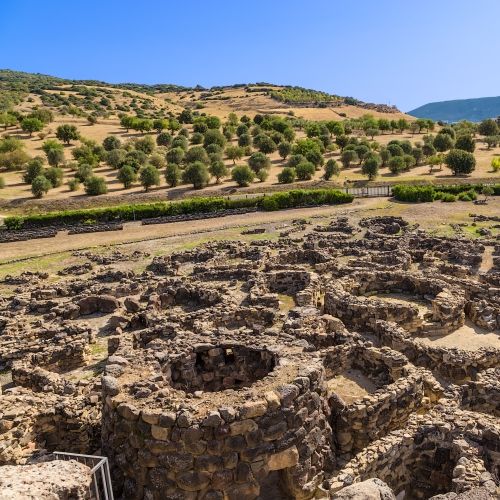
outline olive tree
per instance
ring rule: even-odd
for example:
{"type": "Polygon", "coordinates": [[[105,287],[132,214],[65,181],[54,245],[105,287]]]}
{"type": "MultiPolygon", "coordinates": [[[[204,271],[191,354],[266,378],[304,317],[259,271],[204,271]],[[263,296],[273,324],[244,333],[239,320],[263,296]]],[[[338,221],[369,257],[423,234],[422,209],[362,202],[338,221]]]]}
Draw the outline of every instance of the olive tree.
{"type": "Polygon", "coordinates": [[[476,162],[474,155],[471,153],[463,150],[457,149],[453,149],[445,156],[445,162],[446,166],[451,169],[454,175],[468,174],[472,172],[475,168],[476,162]]]}

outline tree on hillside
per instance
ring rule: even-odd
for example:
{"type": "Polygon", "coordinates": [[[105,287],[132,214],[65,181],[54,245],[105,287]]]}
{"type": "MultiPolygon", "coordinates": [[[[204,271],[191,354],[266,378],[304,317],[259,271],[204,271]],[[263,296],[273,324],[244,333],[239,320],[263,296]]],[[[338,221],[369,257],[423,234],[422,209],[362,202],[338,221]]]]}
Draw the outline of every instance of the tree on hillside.
{"type": "Polygon", "coordinates": [[[75,125],[64,124],[57,127],[56,133],[56,137],[60,140],[67,144],[70,144],[72,140],[77,140],[81,137],[75,125]]]}
{"type": "Polygon", "coordinates": [[[340,148],[342,153],[344,148],[349,142],[349,138],[345,135],[340,135],[336,137],[335,142],[340,148]]]}
{"type": "Polygon", "coordinates": [[[231,145],[226,148],[226,154],[227,158],[233,161],[233,166],[236,162],[236,160],[238,160],[242,158],[244,154],[244,150],[242,147],[236,146],[231,145]]]}
{"type": "Polygon", "coordinates": [[[94,196],[102,195],[107,193],[107,188],[106,181],[104,177],[94,176],[90,176],[85,182],[85,191],[87,195],[94,196]]]}
{"type": "Polygon", "coordinates": [[[176,187],[179,183],[181,179],[181,170],[178,164],[173,163],[169,163],[166,167],[164,176],[167,183],[170,187],[176,187]]]}
{"type": "Polygon", "coordinates": [[[158,169],[154,166],[150,164],[146,164],[140,171],[139,177],[141,185],[142,185],[147,193],[150,187],[155,185],[158,186],[160,185],[160,175],[158,169]]]}
{"type": "Polygon", "coordinates": [[[33,179],[31,186],[31,190],[35,198],[40,198],[49,191],[52,187],[51,183],[44,175],[40,175],[33,179]]]}
{"type": "Polygon", "coordinates": [[[286,141],[283,141],[278,144],[278,150],[279,154],[282,159],[286,159],[288,155],[290,155],[292,150],[292,146],[290,142],[286,141]]]}
{"type": "Polygon", "coordinates": [[[120,123],[122,127],[126,129],[127,133],[128,133],[131,128],[133,128],[135,118],[131,116],[127,115],[125,115],[120,119],[120,123]]]}
{"type": "Polygon", "coordinates": [[[455,143],[455,149],[459,149],[473,153],[475,149],[475,142],[471,135],[465,134],[461,134],[463,135],[459,135],[455,143]]]}
{"type": "Polygon", "coordinates": [[[210,175],[206,165],[200,161],[196,161],[196,162],[189,164],[184,171],[182,176],[183,182],[193,184],[194,189],[200,189],[206,186],[210,178],[210,175]]]}
{"type": "Polygon", "coordinates": [[[107,137],[103,140],[103,146],[106,151],[111,151],[115,149],[119,149],[121,146],[121,141],[115,136],[112,135],[107,137]]]}
{"type": "Polygon", "coordinates": [[[23,181],[27,184],[32,184],[33,180],[37,177],[43,174],[44,169],[43,164],[43,158],[39,157],[35,157],[28,162],[25,173],[23,175],[23,181]]]}
{"type": "Polygon", "coordinates": [[[388,163],[389,169],[393,174],[397,175],[402,172],[406,169],[406,163],[403,156],[395,156],[390,159],[388,163]]]}
{"type": "Polygon", "coordinates": [[[42,130],[44,125],[44,123],[40,120],[36,118],[24,118],[21,123],[20,125],[22,130],[29,133],[30,137],[32,136],[33,132],[37,132],[42,130]]]}
{"type": "Polygon", "coordinates": [[[3,126],[5,131],[9,127],[13,126],[17,124],[17,117],[9,113],[0,113],[0,126],[3,126]]]}
{"type": "Polygon", "coordinates": [[[124,189],[129,189],[132,185],[137,179],[137,174],[133,167],[127,165],[122,166],[119,171],[117,177],[120,183],[124,184],[124,189]]]}
{"type": "Polygon", "coordinates": [[[169,150],[166,155],[167,162],[179,165],[183,162],[185,155],[185,150],[179,147],[176,147],[169,150]]]}
{"type": "Polygon", "coordinates": [[[350,167],[352,163],[359,161],[359,158],[357,154],[354,150],[344,150],[341,154],[340,158],[344,168],[348,168],[350,167]]]}
{"type": "Polygon", "coordinates": [[[264,153],[260,152],[256,152],[251,155],[248,160],[248,163],[251,169],[256,173],[260,170],[264,168],[270,168],[270,161],[268,157],[264,153]]]}
{"type": "Polygon", "coordinates": [[[340,168],[337,162],[333,159],[329,159],[326,163],[324,169],[324,173],[323,178],[326,180],[330,180],[332,176],[338,176],[340,173],[340,168]]]}
{"type": "Polygon", "coordinates": [[[369,180],[373,180],[378,174],[379,167],[381,163],[380,157],[374,154],[370,154],[364,159],[362,167],[362,174],[367,175],[369,180]]]}
{"type": "Polygon", "coordinates": [[[304,181],[309,180],[313,178],[315,172],[315,168],[314,164],[308,161],[304,161],[300,163],[295,167],[296,176],[298,180],[304,181]]]}
{"type": "Polygon", "coordinates": [[[472,172],[475,168],[476,162],[474,155],[472,153],[458,149],[453,149],[445,156],[445,162],[446,166],[451,169],[454,175],[468,174],[472,172]]]}
{"type": "Polygon", "coordinates": [[[155,119],[152,124],[154,131],[155,129],[159,135],[163,130],[167,128],[169,124],[169,121],[165,119],[155,119]]]}
{"type": "Polygon", "coordinates": [[[205,133],[204,146],[206,147],[210,145],[215,144],[221,147],[223,149],[226,143],[226,139],[222,133],[218,130],[216,129],[210,129],[205,133]]]}
{"type": "Polygon", "coordinates": [[[171,143],[172,141],[172,137],[169,133],[165,132],[159,133],[156,139],[156,142],[158,146],[164,146],[168,147],[171,143]]]}
{"type": "Polygon", "coordinates": [[[498,134],[499,132],[499,127],[495,120],[491,119],[489,119],[482,121],[478,126],[478,131],[481,135],[488,136],[494,136],[498,134]]]}
{"type": "Polygon", "coordinates": [[[434,139],[433,145],[435,149],[439,152],[443,152],[453,148],[454,142],[452,138],[449,134],[443,133],[438,133],[434,139]]]}
{"type": "Polygon", "coordinates": [[[404,130],[408,129],[409,125],[407,120],[403,118],[402,118],[397,121],[397,126],[401,134],[402,133],[404,132],[404,130]]]}
{"type": "Polygon", "coordinates": [[[60,187],[63,183],[64,172],[61,168],[55,167],[51,167],[44,172],[44,176],[51,182],[52,187],[60,187]]]}
{"type": "Polygon", "coordinates": [[[211,175],[216,179],[216,183],[218,184],[220,183],[222,178],[226,177],[228,173],[228,170],[226,166],[223,161],[219,160],[218,161],[212,162],[208,168],[211,175]]]}
{"type": "Polygon", "coordinates": [[[295,168],[291,167],[284,167],[282,171],[278,174],[277,178],[279,183],[286,184],[292,183],[296,180],[296,176],[297,177],[295,168]]]}
{"type": "Polygon", "coordinates": [[[255,177],[255,173],[246,165],[241,165],[233,168],[231,174],[232,180],[236,182],[240,187],[244,187],[249,185],[253,181],[255,177]]]}
{"type": "Polygon", "coordinates": [[[208,155],[205,149],[201,146],[193,146],[186,152],[185,159],[186,163],[191,163],[199,161],[208,164],[209,160],[208,155]]]}

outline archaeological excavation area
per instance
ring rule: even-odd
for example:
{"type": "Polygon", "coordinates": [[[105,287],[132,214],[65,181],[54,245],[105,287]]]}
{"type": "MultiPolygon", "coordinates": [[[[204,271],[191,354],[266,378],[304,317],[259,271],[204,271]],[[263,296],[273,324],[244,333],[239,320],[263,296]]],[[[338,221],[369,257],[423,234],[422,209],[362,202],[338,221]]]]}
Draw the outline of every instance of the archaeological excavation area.
{"type": "Polygon", "coordinates": [[[147,255],[142,251],[76,252],[78,264],[61,270],[57,281],[44,272],[22,272],[3,279],[16,290],[0,299],[0,499],[19,498],[28,490],[37,498],[95,498],[103,493],[90,464],[71,454],[63,461],[55,452],[107,457],[114,498],[160,500],[400,499],[495,499],[500,493],[500,241],[489,235],[477,239],[435,236],[396,216],[336,217],[324,222],[297,219],[275,237],[266,239],[263,228],[253,241],[213,241],[185,250],[147,255]],[[145,270],[133,271],[130,262],[145,260],[145,270]]]}

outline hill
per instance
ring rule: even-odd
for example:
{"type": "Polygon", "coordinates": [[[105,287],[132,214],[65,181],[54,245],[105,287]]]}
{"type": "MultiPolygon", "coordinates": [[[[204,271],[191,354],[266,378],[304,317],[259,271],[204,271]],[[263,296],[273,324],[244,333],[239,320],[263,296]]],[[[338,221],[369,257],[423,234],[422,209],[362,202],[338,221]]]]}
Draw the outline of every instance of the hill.
{"type": "Polygon", "coordinates": [[[0,69],[0,112],[15,107],[24,112],[34,105],[44,105],[72,114],[76,108],[88,113],[96,113],[104,117],[119,113],[134,112],[138,114],[158,116],[159,113],[179,113],[184,107],[225,118],[232,112],[239,114],[250,113],[293,115],[307,119],[323,120],[345,118],[358,118],[365,114],[369,113],[377,117],[408,118],[395,107],[384,104],[367,103],[351,97],[344,97],[302,87],[264,83],[245,83],[207,88],[200,86],[188,87],[171,84],[110,83],[94,80],[70,80],[47,75],[0,69]]]}
{"type": "Polygon", "coordinates": [[[418,118],[428,118],[437,121],[455,122],[465,120],[476,122],[489,118],[495,118],[500,115],[500,96],[496,97],[489,97],[444,101],[429,103],[408,112],[409,115],[418,118]]]}

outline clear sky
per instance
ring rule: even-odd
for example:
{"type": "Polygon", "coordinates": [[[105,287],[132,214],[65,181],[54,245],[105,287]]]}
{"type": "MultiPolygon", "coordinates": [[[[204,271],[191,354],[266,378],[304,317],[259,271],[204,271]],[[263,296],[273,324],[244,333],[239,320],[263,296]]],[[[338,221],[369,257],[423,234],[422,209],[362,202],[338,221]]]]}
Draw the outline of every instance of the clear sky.
{"type": "Polygon", "coordinates": [[[168,83],[207,86],[261,81],[302,86],[355,97],[366,101],[395,104],[405,111],[431,101],[500,95],[500,0],[229,0],[0,0],[0,67],[78,79],[97,79],[112,82],[168,83]]]}

